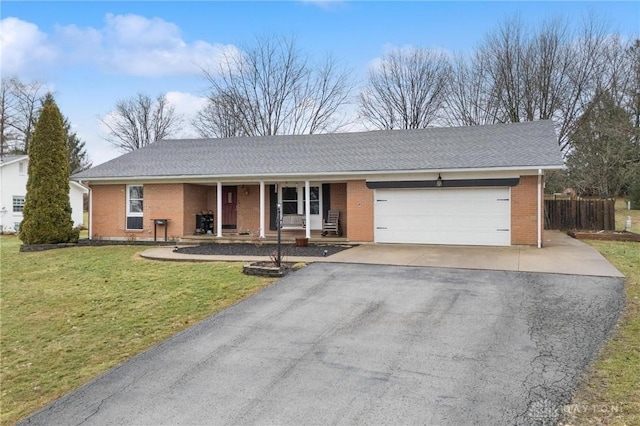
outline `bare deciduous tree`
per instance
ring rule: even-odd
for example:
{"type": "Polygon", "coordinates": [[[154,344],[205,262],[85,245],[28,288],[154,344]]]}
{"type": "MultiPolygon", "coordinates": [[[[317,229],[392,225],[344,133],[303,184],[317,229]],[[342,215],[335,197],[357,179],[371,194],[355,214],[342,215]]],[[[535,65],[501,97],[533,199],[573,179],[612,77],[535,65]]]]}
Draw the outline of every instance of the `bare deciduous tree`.
{"type": "Polygon", "coordinates": [[[26,154],[32,137],[39,114],[39,110],[44,99],[43,84],[37,81],[25,83],[15,77],[2,79],[0,91],[0,124],[2,153],[26,154]]]}
{"type": "Polygon", "coordinates": [[[487,64],[489,83],[497,99],[499,112],[496,121],[516,122],[543,119],[555,119],[558,124],[558,137],[561,148],[566,151],[570,143],[568,136],[594,95],[602,84],[601,77],[605,75],[606,31],[593,19],[585,21],[580,34],[569,33],[567,24],[558,20],[546,21],[538,31],[531,31],[518,18],[505,21],[497,30],[489,35],[476,54],[487,64]]]}
{"type": "Polygon", "coordinates": [[[379,129],[387,129],[402,128],[406,129],[425,128],[437,119],[445,101],[449,75],[451,69],[447,56],[443,53],[420,48],[414,49],[396,49],[384,55],[378,67],[370,71],[366,85],[360,94],[360,116],[366,122],[379,129]]]}
{"type": "Polygon", "coordinates": [[[118,101],[114,110],[101,119],[102,123],[109,129],[109,135],[105,139],[126,153],[146,146],[158,140],[171,136],[183,119],[176,113],[174,107],[169,104],[165,94],[158,95],[155,100],[146,94],[138,93],[135,97],[118,101]]]}
{"type": "Polygon", "coordinates": [[[468,126],[490,124],[505,121],[502,111],[499,107],[498,98],[496,91],[496,87],[492,84],[488,74],[488,63],[482,55],[476,54],[471,61],[459,55],[455,58],[452,70],[449,89],[445,104],[446,113],[443,120],[451,126],[459,125],[468,126]]]}
{"type": "Polygon", "coordinates": [[[346,123],[344,114],[339,114],[340,108],[346,104],[351,88],[348,71],[342,68],[331,58],[317,66],[297,48],[295,40],[272,37],[256,38],[256,44],[238,53],[229,53],[225,55],[218,70],[203,71],[212,88],[207,107],[199,113],[194,124],[201,134],[209,136],[269,135],[286,134],[307,134],[339,131],[346,123]]]}
{"type": "Polygon", "coordinates": [[[208,98],[207,103],[204,108],[197,112],[196,117],[192,120],[192,124],[203,138],[225,138],[230,137],[245,136],[244,130],[240,120],[241,116],[240,107],[244,108],[240,101],[236,102],[228,102],[223,98],[212,96],[208,98]]]}
{"type": "Polygon", "coordinates": [[[14,112],[11,105],[12,99],[12,95],[9,78],[2,78],[0,85],[0,159],[8,152],[10,142],[13,138],[9,130],[14,117],[14,112]]]}
{"type": "MultiPolygon", "coordinates": [[[[628,51],[630,73],[632,81],[628,89],[627,104],[628,108],[631,112],[634,125],[637,133],[640,128],[640,39],[636,39],[632,45],[628,47],[627,53],[628,51]]],[[[636,135],[636,143],[640,143],[640,135],[636,135]]]]}

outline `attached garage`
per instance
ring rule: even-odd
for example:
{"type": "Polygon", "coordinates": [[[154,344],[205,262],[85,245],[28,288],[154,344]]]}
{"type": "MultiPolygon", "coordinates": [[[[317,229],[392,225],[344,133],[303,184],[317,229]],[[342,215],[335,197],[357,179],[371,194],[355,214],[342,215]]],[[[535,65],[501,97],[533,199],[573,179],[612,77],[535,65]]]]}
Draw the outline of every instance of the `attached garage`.
{"type": "Polygon", "coordinates": [[[375,243],[398,243],[507,246],[511,244],[510,220],[511,204],[509,187],[488,187],[484,188],[410,188],[376,189],[374,199],[375,243]]]}

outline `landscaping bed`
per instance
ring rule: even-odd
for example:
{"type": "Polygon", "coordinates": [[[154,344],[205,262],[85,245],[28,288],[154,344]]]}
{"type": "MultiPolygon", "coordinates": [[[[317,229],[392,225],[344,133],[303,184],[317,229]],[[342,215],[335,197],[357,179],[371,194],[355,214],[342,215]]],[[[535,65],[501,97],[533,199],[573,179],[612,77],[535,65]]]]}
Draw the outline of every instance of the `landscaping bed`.
{"type": "MultiPolygon", "coordinates": [[[[271,244],[229,243],[231,244],[219,243],[187,247],[176,249],[176,253],[206,255],[223,255],[246,256],[266,256],[273,257],[277,250],[277,245],[271,244]]],[[[281,250],[283,259],[289,256],[312,257],[325,257],[353,247],[352,245],[310,244],[304,247],[299,247],[294,244],[283,244],[281,250]]]]}
{"type": "Polygon", "coordinates": [[[243,265],[243,274],[258,276],[276,278],[282,277],[292,271],[305,267],[305,263],[295,263],[282,262],[279,268],[274,262],[268,261],[264,261],[260,262],[254,262],[243,265]]]}
{"type": "Polygon", "coordinates": [[[585,239],[607,241],[640,242],[640,234],[630,232],[606,231],[569,231],[568,234],[572,237],[580,240],[585,239]]]}

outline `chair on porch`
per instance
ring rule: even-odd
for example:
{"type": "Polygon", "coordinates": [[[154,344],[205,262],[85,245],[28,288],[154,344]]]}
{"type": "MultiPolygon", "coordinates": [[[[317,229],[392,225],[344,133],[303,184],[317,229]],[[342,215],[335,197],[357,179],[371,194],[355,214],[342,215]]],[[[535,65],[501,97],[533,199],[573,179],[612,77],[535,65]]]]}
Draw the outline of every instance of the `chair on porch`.
{"type": "Polygon", "coordinates": [[[322,225],[322,235],[325,236],[330,232],[334,232],[336,236],[340,234],[339,219],[339,210],[329,210],[326,218],[322,225]]]}

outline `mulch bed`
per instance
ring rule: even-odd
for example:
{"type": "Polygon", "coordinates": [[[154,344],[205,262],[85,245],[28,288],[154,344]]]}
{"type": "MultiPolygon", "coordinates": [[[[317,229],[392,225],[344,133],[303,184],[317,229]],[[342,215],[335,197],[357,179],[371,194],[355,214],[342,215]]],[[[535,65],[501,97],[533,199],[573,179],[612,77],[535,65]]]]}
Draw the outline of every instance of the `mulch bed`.
{"type": "MultiPolygon", "coordinates": [[[[177,253],[207,255],[224,255],[247,256],[271,256],[277,251],[277,244],[266,244],[260,245],[245,243],[230,243],[226,244],[218,243],[216,244],[205,244],[197,246],[180,248],[176,250],[177,253]]],[[[340,245],[310,244],[305,247],[298,247],[294,244],[282,244],[282,257],[292,256],[311,257],[318,257],[329,256],[352,247],[352,245],[340,245]]]]}

